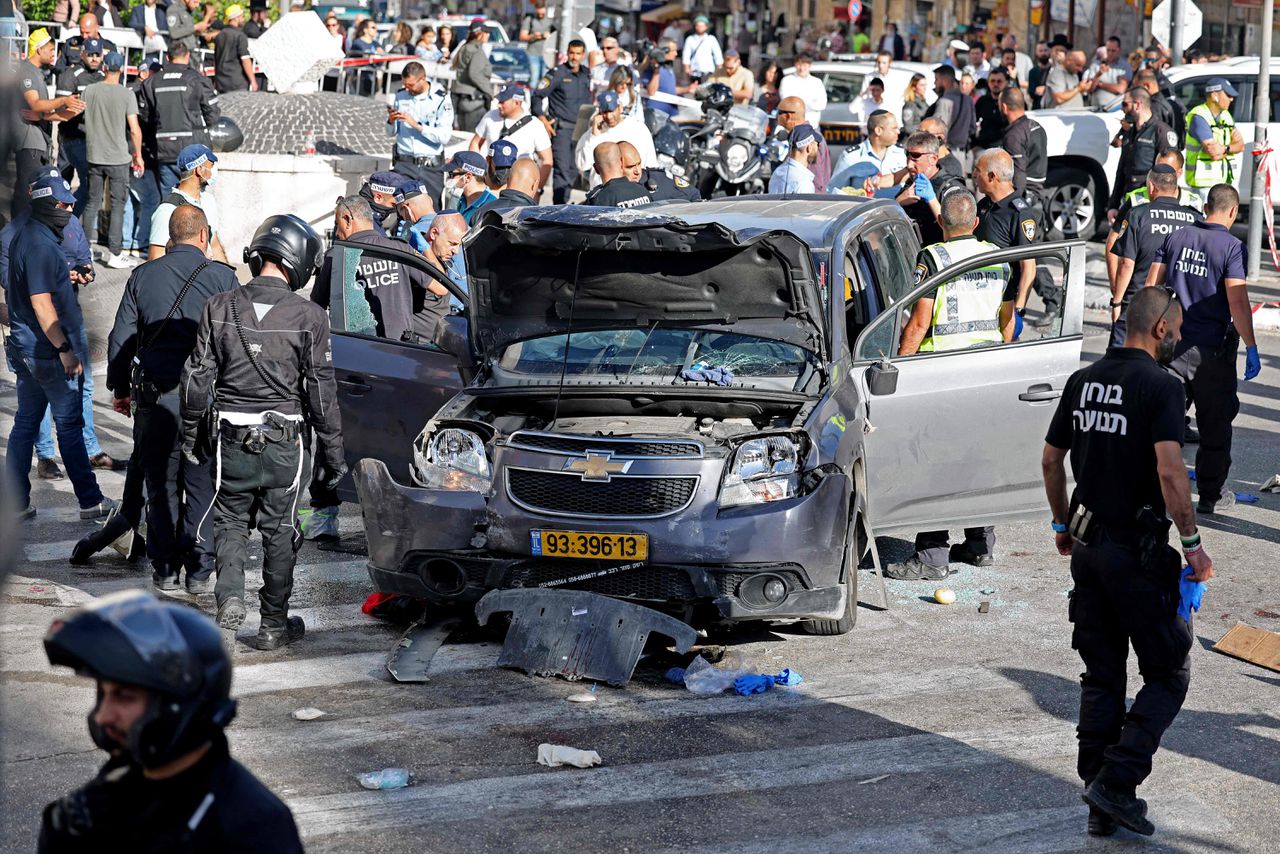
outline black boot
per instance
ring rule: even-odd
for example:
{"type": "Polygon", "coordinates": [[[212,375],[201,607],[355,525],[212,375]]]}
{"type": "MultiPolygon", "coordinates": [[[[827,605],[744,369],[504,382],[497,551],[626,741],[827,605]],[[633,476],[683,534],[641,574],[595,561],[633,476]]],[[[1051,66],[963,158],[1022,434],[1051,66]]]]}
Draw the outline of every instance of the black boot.
{"type": "Polygon", "coordinates": [[[87,564],[90,558],[99,551],[109,547],[117,540],[129,532],[132,526],[122,513],[117,510],[110,515],[103,527],[98,529],[79,540],[74,548],[69,562],[74,565],[82,565],[87,564]]]}
{"type": "Polygon", "coordinates": [[[257,648],[261,650],[274,650],[300,640],[305,634],[305,625],[301,617],[292,616],[287,618],[286,627],[273,629],[261,628],[257,636],[257,648]]]}
{"type": "Polygon", "coordinates": [[[1155,827],[1146,817],[1146,804],[1133,794],[1120,791],[1096,780],[1088,786],[1081,798],[1091,807],[1106,814],[1117,823],[1136,833],[1149,836],[1154,834],[1155,827]]]}

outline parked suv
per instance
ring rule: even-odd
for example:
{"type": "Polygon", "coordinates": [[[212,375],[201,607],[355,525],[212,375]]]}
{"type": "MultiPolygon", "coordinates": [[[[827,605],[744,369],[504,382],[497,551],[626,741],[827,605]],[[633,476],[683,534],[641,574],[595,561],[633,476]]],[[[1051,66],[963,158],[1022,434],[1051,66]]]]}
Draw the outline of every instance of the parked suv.
{"type": "Polygon", "coordinates": [[[801,620],[814,633],[847,633],[856,621],[857,567],[872,534],[1006,521],[1045,514],[1038,460],[1053,403],[1081,356],[1084,243],[1045,244],[978,256],[915,286],[916,232],[897,204],[883,200],[759,196],[618,210],[570,206],[520,209],[470,235],[465,246],[470,289],[467,312],[446,319],[433,346],[374,339],[354,268],[373,262],[423,263],[407,252],[339,242],[333,347],[346,444],[364,517],[373,587],[442,603],[469,603],[495,588],[552,587],[589,590],[660,608],[690,621],[801,620]],[[914,300],[968,269],[1033,257],[1066,289],[1063,312],[1016,344],[899,357],[896,348],[914,300]]]}

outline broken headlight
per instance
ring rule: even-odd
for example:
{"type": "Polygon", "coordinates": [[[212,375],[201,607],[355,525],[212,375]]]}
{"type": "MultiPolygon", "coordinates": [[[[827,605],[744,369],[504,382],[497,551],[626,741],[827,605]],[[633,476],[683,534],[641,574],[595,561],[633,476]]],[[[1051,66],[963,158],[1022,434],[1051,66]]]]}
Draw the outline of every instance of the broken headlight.
{"type": "Polygon", "coordinates": [[[414,478],[422,487],[485,493],[489,490],[492,478],[484,441],[478,434],[469,430],[457,428],[444,428],[435,432],[428,441],[416,443],[413,468],[414,478]]]}
{"type": "Polygon", "coordinates": [[[784,435],[772,435],[747,440],[737,447],[731,459],[722,484],[718,503],[721,508],[762,503],[796,497],[799,490],[799,466],[800,446],[792,437],[784,435]]]}

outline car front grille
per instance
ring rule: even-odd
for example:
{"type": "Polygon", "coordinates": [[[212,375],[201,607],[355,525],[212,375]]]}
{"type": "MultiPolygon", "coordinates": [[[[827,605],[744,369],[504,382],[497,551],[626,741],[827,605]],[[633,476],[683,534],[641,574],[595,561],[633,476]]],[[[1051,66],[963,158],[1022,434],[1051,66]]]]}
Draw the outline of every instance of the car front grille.
{"type": "Polygon", "coordinates": [[[506,473],[508,494],[512,501],[529,510],[551,514],[602,518],[653,517],[673,514],[690,505],[698,484],[698,476],[645,477],[615,476],[607,481],[586,481],[578,474],[507,468],[506,473]]]}
{"type": "Polygon", "coordinates": [[[528,432],[516,432],[510,439],[508,444],[513,447],[570,455],[582,455],[589,451],[610,452],[616,458],[679,457],[700,457],[704,454],[702,444],[692,441],[615,439],[596,437],[557,435],[528,432]]]}
{"type": "MultiPolygon", "coordinates": [[[[694,600],[697,595],[687,572],[676,568],[644,565],[607,575],[561,584],[548,585],[553,587],[591,592],[614,597],[660,602],[680,601],[685,602],[694,600]]],[[[512,567],[501,585],[505,588],[515,587],[528,588],[540,587],[548,583],[590,572],[595,566],[581,567],[556,563],[526,563],[512,567]]],[[[585,561],[574,561],[570,564],[589,563],[585,561]]]]}

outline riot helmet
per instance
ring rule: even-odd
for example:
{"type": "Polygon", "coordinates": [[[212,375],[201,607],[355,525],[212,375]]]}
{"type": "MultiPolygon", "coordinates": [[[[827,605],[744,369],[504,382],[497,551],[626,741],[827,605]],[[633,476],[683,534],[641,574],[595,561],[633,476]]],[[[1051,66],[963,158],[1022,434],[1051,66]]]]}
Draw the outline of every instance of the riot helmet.
{"type": "Polygon", "coordinates": [[[244,251],[244,258],[254,276],[259,275],[264,262],[269,260],[280,264],[287,272],[291,290],[296,291],[305,286],[319,267],[323,259],[323,247],[321,239],[307,223],[294,214],[279,214],[266,218],[256,231],[249,245],[244,251]]]}

